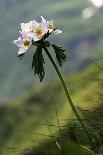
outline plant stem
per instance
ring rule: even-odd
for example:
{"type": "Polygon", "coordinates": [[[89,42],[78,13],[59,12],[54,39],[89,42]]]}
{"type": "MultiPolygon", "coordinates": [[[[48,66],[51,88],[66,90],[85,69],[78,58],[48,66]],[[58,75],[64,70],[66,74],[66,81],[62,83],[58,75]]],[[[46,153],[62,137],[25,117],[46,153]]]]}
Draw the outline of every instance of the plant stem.
{"type": "Polygon", "coordinates": [[[91,148],[94,149],[94,143],[90,135],[89,134],[89,133],[83,122],[78,113],[71,98],[71,97],[67,88],[64,80],[61,74],[61,72],[60,72],[58,67],[50,54],[48,50],[45,46],[45,44],[43,47],[52,64],[55,69],[56,72],[58,76],[64,90],[67,98],[72,109],[77,119],[81,125],[81,126],[83,129],[88,138],[91,148]]]}

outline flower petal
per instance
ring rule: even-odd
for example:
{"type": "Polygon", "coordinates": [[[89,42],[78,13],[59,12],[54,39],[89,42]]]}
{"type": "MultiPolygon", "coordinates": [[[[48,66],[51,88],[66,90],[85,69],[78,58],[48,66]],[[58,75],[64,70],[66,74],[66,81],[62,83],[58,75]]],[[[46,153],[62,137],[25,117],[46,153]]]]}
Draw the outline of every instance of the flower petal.
{"type": "Polygon", "coordinates": [[[47,24],[53,24],[55,22],[53,20],[49,20],[48,22],[47,20],[47,24]]]}
{"type": "Polygon", "coordinates": [[[57,30],[53,31],[54,34],[58,34],[63,32],[62,31],[58,29],[56,29],[57,30]]]}
{"type": "Polygon", "coordinates": [[[44,22],[42,22],[40,26],[41,26],[43,33],[43,35],[48,32],[48,28],[46,23],[44,22]]]}
{"type": "Polygon", "coordinates": [[[41,37],[37,37],[34,35],[33,39],[35,42],[41,39],[41,37]]]}
{"type": "Polygon", "coordinates": [[[40,25],[39,24],[39,23],[34,20],[32,22],[32,30],[36,29],[34,28],[40,25]]]}
{"type": "Polygon", "coordinates": [[[51,20],[49,21],[47,21],[47,26],[50,33],[53,31],[54,27],[54,23],[53,22],[55,21],[51,20]]]}
{"type": "Polygon", "coordinates": [[[45,17],[41,16],[42,22],[46,22],[44,23],[48,22],[43,18],[45,17]]]}
{"type": "Polygon", "coordinates": [[[18,40],[13,41],[15,45],[16,44],[18,47],[22,47],[23,45],[22,39],[19,37],[18,40]]]}
{"type": "Polygon", "coordinates": [[[34,36],[34,32],[30,32],[25,34],[26,36],[31,38],[31,40],[34,36]]]}
{"type": "Polygon", "coordinates": [[[21,48],[20,48],[18,52],[18,55],[20,55],[24,53],[26,53],[27,49],[21,48]]]}
{"type": "Polygon", "coordinates": [[[28,22],[30,23],[21,23],[21,29],[23,33],[27,33],[32,31],[32,21],[28,22]]]}
{"type": "Polygon", "coordinates": [[[21,29],[24,30],[26,26],[26,24],[24,23],[19,24],[21,25],[21,29]]]}

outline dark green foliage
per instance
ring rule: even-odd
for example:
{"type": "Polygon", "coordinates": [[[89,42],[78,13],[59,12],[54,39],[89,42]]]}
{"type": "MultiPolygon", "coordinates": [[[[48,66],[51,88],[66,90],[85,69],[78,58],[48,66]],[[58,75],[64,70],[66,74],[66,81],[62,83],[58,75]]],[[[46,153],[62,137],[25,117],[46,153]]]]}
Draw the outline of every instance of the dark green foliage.
{"type": "Polygon", "coordinates": [[[85,148],[81,147],[83,146],[78,145],[75,143],[68,142],[64,144],[62,150],[62,155],[93,155],[93,153],[85,148]]]}
{"type": "Polygon", "coordinates": [[[33,56],[32,64],[32,68],[34,71],[34,76],[36,73],[39,77],[41,82],[43,80],[45,73],[43,64],[45,63],[44,60],[42,53],[42,47],[40,46],[38,46],[33,56]]]}
{"type": "Polygon", "coordinates": [[[52,44],[52,46],[55,52],[57,60],[59,65],[62,66],[63,62],[66,61],[66,56],[64,52],[65,50],[60,47],[59,47],[54,44],[52,44]]]}
{"type": "Polygon", "coordinates": [[[43,39],[44,40],[50,36],[48,35],[52,34],[48,31],[44,36],[43,39]]]}
{"type": "MultiPolygon", "coordinates": [[[[40,82],[44,79],[45,72],[44,70],[44,66],[45,62],[43,57],[42,50],[43,46],[50,47],[50,45],[52,46],[55,52],[57,60],[59,65],[62,66],[63,62],[66,61],[66,56],[64,52],[66,50],[64,50],[60,47],[59,47],[54,44],[52,44],[48,41],[43,39],[45,39],[52,33],[48,33],[50,32],[48,31],[41,40],[35,43],[32,44],[37,46],[37,48],[33,56],[32,64],[32,68],[34,71],[34,75],[37,74],[39,76],[40,82]]],[[[23,57],[25,53],[21,54],[18,56],[21,60],[22,58],[23,57]]]]}

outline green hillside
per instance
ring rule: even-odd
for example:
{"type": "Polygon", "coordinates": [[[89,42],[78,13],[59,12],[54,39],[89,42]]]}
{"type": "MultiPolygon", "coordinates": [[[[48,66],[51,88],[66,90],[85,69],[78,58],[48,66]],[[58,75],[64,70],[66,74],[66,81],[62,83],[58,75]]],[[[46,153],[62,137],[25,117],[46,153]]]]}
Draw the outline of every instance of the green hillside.
{"type": "MultiPolygon", "coordinates": [[[[27,149],[31,149],[39,146],[47,140],[52,140],[51,134],[57,136],[56,132],[58,131],[58,127],[56,110],[57,108],[58,114],[59,122],[61,126],[64,126],[68,124],[74,117],[74,115],[71,110],[65,97],[65,95],[61,88],[60,84],[56,81],[52,81],[50,83],[45,83],[45,85],[39,88],[38,87],[33,89],[29,94],[27,94],[22,98],[15,102],[14,102],[7,104],[1,104],[0,107],[0,151],[1,151],[0,155],[11,155],[20,154],[20,152],[24,152],[29,150],[27,149]],[[56,92],[55,94],[53,93],[56,92]]],[[[91,111],[100,107],[102,102],[101,98],[103,90],[103,60],[102,59],[96,61],[89,65],[83,70],[66,78],[66,83],[69,88],[74,102],[76,106],[86,110],[91,110],[91,111]]],[[[52,150],[52,145],[46,147],[45,154],[49,155],[48,154],[48,151],[52,150]]],[[[66,130],[62,128],[63,133],[67,132],[66,131],[66,130]]],[[[35,149],[33,149],[33,150],[35,154],[35,149]]],[[[54,149],[54,153],[55,155],[55,151],[54,149]]]]}
{"type": "MultiPolygon", "coordinates": [[[[84,8],[88,6],[88,1],[84,0],[63,0],[65,1],[59,0],[37,0],[39,1],[33,0],[21,0],[23,1],[17,0],[0,0],[0,28],[1,26],[0,33],[0,100],[6,100],[14,98],[20,96],[25,92],[30,90],[34,84],[38,84],[39,82],[38,78],[34,78],[33,74],[31,70],[31,61],[33,52],[31,49],[31,54],[27,54],[24,59],[20,63],[17,57],[17,48],[13,45],[12,41],[18,37],[18,32],[20,29],[19,23],[28,21],[34,19],[38,19],[41,15],[48,19],[54,19],[56,24],[63,32],[62,34],[53,38],[51,36],[51,40],[58,43],[58,45],[63,46],[67,51],[67,55],[69,59],[70,59],[72,63],[66,63],[63,69],[62,69],[65,74],[67,74],[73,70],[77,70],[84,66],[88,60],[88,58],[92,59],[102,55],[102,53],[93,52],[88,50],[88,49],[81,53],[79,49],[82,39],[87,45],[87,47],[90,47],[94,44],[96,44],[96,47],[102,46],[101,45],[100,39],[103,33],[103,26],[102,28],[103,23],[102,19],[103,15],[100,11],[94,16],[90,20],[86,21],[82,18],[81,13],[84,8]]],[[[53,79],[54,75],[50,68],[50,64],[47,62],[45,66],[47,71],[46,75],[46,79],[53,79]]]]}

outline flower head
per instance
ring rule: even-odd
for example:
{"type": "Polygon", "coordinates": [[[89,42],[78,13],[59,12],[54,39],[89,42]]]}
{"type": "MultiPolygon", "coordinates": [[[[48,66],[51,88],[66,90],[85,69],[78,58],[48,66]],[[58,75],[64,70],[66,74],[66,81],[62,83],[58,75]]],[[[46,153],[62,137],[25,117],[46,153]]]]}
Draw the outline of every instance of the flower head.
{"type": "Polygon", "coordinates": [[[34,20],[27,23],[21,23],[21,27],[20,36],[17,40],[14,41],[14,45],[15,43],[19,48],[18,54],[20,55],[26,53],[27,51],[33,43],[33,42],[37,42],[42,39],[44,39],[44,40],[52,33],[57,34],[63,32],[61,31],[60,30],[55,28],[53,20],[47,20],[49,21],[45,20],[41,15],[41,21],[39,24],[38,22],[34,20]]]}
{"type": "Polygon", "coordinates": [[[21,28],[22,32],[27,33],[31,32],[32,30],[32,21],[28,22],[30,23],[21,23],[21,28]]]}
{"type": "Polygon", "coordinates": [[[55,29],[54,22],[53,20],[46,21],[44,18],[44,17],[41,16],[42,22],[46,23],[47,25],[48,30],[51,34],[52,31],[55,35],[56,34],[62,33],[63,32],[58,29],[56,27],[55,29]]]}
{"type": "Polygon", "coordinates": [[[17,53],[22,53],[23,51],[23,54],[25,50],[26,52],[32,44],[32,41],[36,42],[44,38],[43,37],[46,39],[51,33],[58,34],[62,32],[63,31],[59,31],[61,30],[55,28],[53,20],[46,21],[41,15],[41,21],[39,24],[38,22],[34,20],[27,23],[21,23],[21,27],[20,36],[17,41],[16,39],[14,42],[14,44],[16,44],[19,48],[20,46],[19,52],[17,53]],[[47,35],[45,38],[44,36],[47,34],[47,35]]]}
{"type": "Polygon", "coordinates": [[[26,53],[32,44],[32,39],[28,37],[25,35],[23,35],[21,39],[21,37],[18,38],[18,40],[13,41],[15,45],[16,44],[19,48],[18,54],[20,55],[26,53]]]}
{"type": "Polygon", "coordinates": [[[54,44],[53,44],[46,39],[52,34],[57,34],[63,32],[54,27],[54,21],[52,20],[45,20],[41,15],[41,20],[42,21],[38,22],[34,20],[27,23],[21,23],[21,29],[19,33],[19,38],[17,40],[13,41],[15,45],[19,47],[19,49],[18,54],[20,58],[27,52],[32,45],[35,45],[37,47],[35,52],[33,56],[32,65],[32,69],[34,70],[34,74],[37,74],[39,77],[41,82],[43,79],[45,74],[44,65],[45,62],[43,56],[42,49],[46,50],[45,49],[45,47],[52,47],[56,55],[57,60],[59,65],[62,66],[62,64],[66,59],[66,55],[65,57],[64,50],[60,47],[59,47],[54,44]]]}
{"type": "Polygon", "coordinates": [[[38,41],[38,40],[42,39],[42,38],[47,32],[48,31],[47,26],[45,22],[38,23],[34,21],[32,23],[32,32],[27,35],[31,36],[34,40],[34,41],[38,41]]]}

